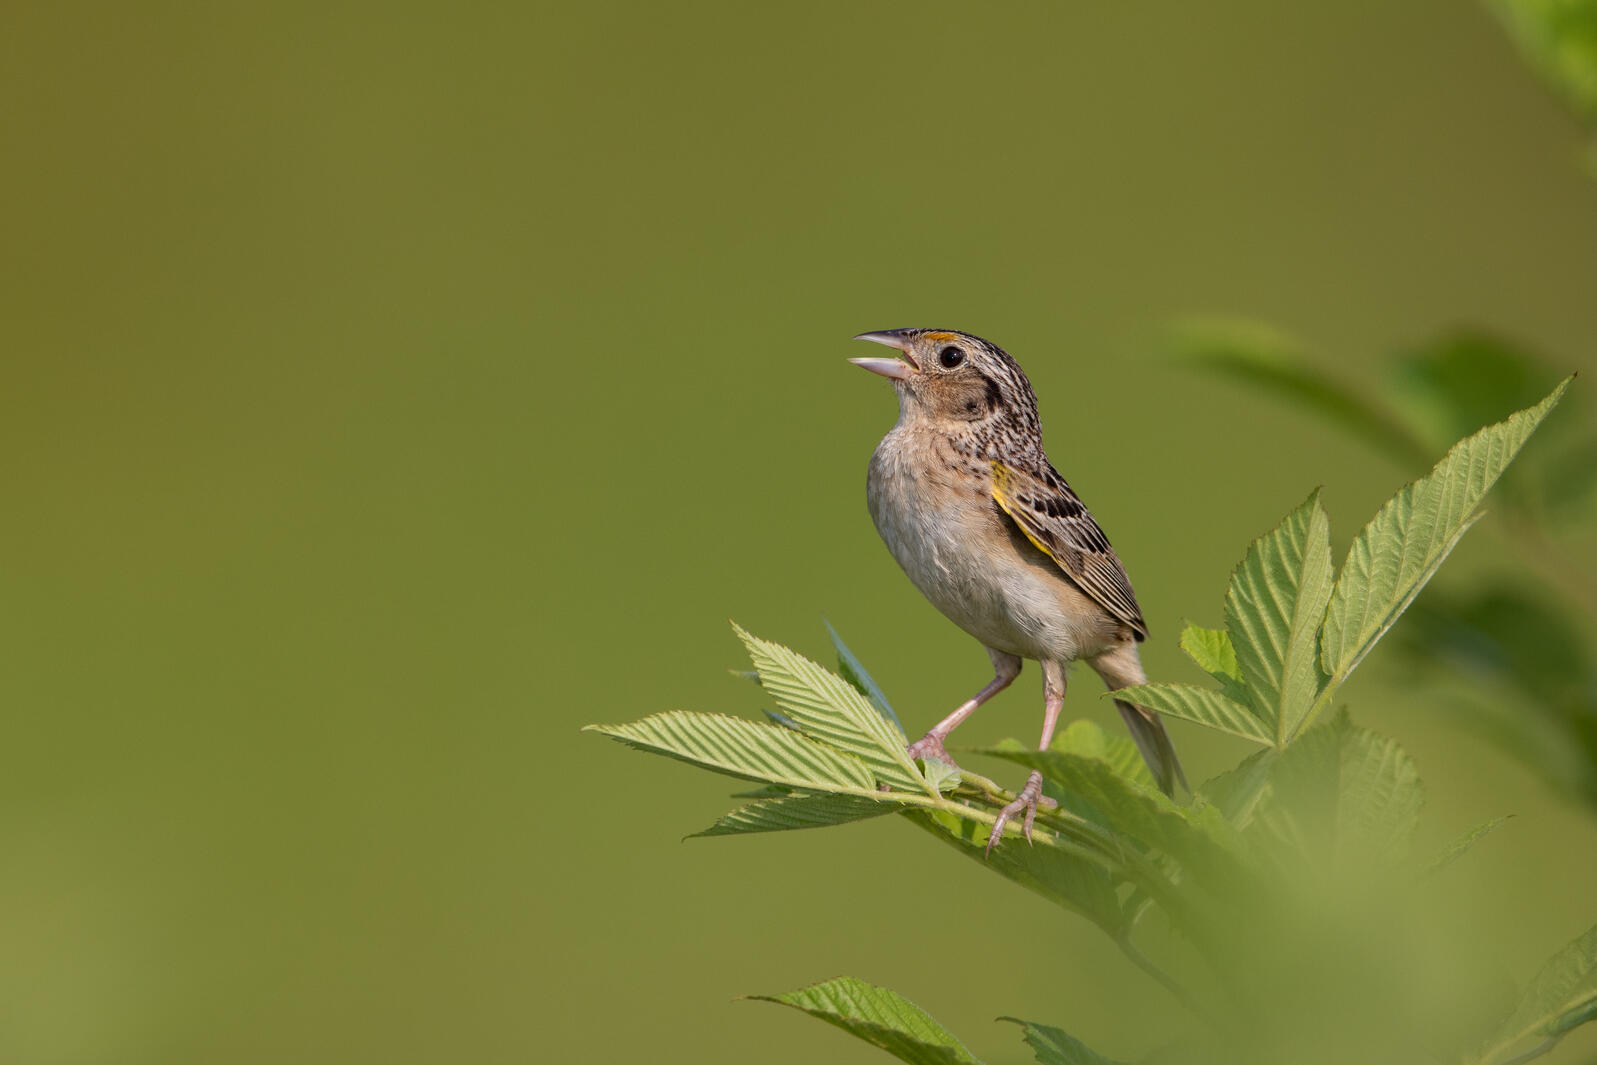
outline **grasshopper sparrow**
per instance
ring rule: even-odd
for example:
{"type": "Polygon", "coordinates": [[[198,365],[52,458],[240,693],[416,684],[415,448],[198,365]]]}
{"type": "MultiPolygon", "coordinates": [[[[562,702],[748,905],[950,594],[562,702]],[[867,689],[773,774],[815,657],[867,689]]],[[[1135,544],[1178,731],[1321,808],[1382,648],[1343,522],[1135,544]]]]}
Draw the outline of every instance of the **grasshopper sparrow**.
{"type": "MultiPolygon", "coordinates": [[[[968,334],[944,330],[902,329],[867,333],[854,337],[899,349],[903,358],[856,358],[851,362],[893,381],[900,405],[899,421],[876,448],[869,467],[866,496],[876,529],[913,583],[942,613],[986,647],[996,677],[909,748],[910,757],[950,762],[943,741],[964,719],[1017,678],[1024,658],[1038,661],[1043,672],[1045,709],[1040,748],[1049,747],[1064,698],[1068,665],[1084,658],[1111,690],[1146,682],[1136,646],[1148,632],[1124,569],[1104,533],[1044,453],[1036,399],[1028,378],[1014,359],[996,345],[968,334]]],[[[1152,711],[1117,699],[1116,705],[1161,789],[1171,794],[1183,775],[1164,725],[1152,711]]],[[[1023,831],[1029,841],[1041,794],[1042,774],[1034,770],[1014,801],[1003,808],[989,837],[988,850],[1001,838],[1008,820],[1024,813],[1023,831]]]]}

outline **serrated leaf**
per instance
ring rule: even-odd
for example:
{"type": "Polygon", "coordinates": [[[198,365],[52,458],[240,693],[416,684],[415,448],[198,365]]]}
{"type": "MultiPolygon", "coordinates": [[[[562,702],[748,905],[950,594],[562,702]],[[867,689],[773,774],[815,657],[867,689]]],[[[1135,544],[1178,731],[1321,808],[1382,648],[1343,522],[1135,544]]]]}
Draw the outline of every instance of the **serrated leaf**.
{"type": "Polygon", "coordinates": [[[806,735],[861,759],[879,781],[895,789],[937,794],[906,756],[907,739],[899,728],[881,715],[862,694],[841,677],[785,647],[756,637],[734,624],[735,631],[748,650],[763,687],[787,717],[806,735]]]}
{"type": "Polygon", "coordinates": [[[1234,701],[1217,691],[1187,683],[1140,685],[1116,690],[1107,694],[1165,714],[1236,735],[1262,744],[1274,745],[1275,734],[1250,708],[1234,701]]]}
{"type": "Polygon", "coordinates": [[[1483,837],[1511,819],[1512,814],[1494,818],[1474,827],[1452,841],[1438,852],[1426,868],[1426,873],[1435,873],[1451,864],[1469,850],[1483,837]]]}
{"type": "Polygon", "coordinates": [[[1259,815],[1289,846],[1295,858],[1322,859],[1336,864],[1348,859],[1377,864],[1392,864],[1406,855],[1425,799],[1415,764],[1395,741],[1353,725],[1344,712],[1305,733],[1275,759],[1270,771],[1270,792],[1259,815]]]}
{"type": "Polygon", "coordinates": [[[1343,742],[1341,765],[1342,796],[1337,827],[1343,840],[1358,840],[1358,845],[1376,854],[1399,858],[1407,853],[1424,804],[1424,794],[1417,768],[1404,750],[1394,740],[1353,726],[1343,742]]]}
{"type": "Polygon", "coordinates": [[[1036,1060],[1042,1065],[1121,1065],[1117,1062],[1093,1051],[1078,1040],[1058,1028],[1010,1017],[999,1017],[1000,1021],[1007,1021],[1023,1026],[1023,1040],[1032,1048],[1036,1060]]]}
{"type": "Polygon", "coordinates": [[[986,848],[990,826],[958,816],[951,812],[910,808],[903,816],[987,869],[1092,922],[1114,938],[1124,933],[1126,919],[1116,887],[1118,881],[1107,873],[1105,857],[1037,832],[1034,846],[1000,846],[988,854],[986,848]]]}
{"type": "Polygon", "coordinates": [[[1312,709],[1322,686],[1318,650],[1319,631],[1333,588],[1328,521],[1316,491],[1274,530],[1254,542],[1230,579],[1225,605],[1225,616],[1238,667],[1259,719],[1270,729],[1277,747],[1286,743],[1312,709]]]}
{"type": "Polygon", "coordinates": [[[684,711],[667,711],[627,724],[586,726],[584,731],[594,731],[641,750],[664,755],[734,777],[820,791],[841,791],[867,795],[876,794],[875,780],[863,761],[791,730],[732,717],[684,711]]]}
{"type": "Polygon", "coordinates": [[[1322,667],[1331,680],[1325,696],[1346,678],[1416,596],[1475,519],[1482,499],[1566,390],[1570,379],[1565,379],[1544,401],[1457,443],[1428,475],[1402,489],[1386,503],[1355,539],[1333,591],[1321,639],[1322,667]]]}
{"type": "Polygon", "coordinates": [[[1255,752],[1231,769],[1203,783],[1198,792],[1213,803],[1228,821],[1239,830],[1244,830],[1252,820],[1255,809],[1269,794],[1269,775],[1279,751],[1273,747],[1255,752]]]}
{"type": "Polygon", "coordinates": [[[773,1002],[795,1008],[835,1026],[913,1065],[982,1065],[960,1041],[915,1004],[895,992],[849,977],[841,977],[785,994],[746,996],[752,1000],[773,1002]]]}
{"type": "Polygon", "coordinates": [[[820,794],[776,797],[750,803],[726,814],[708,828],[689,837],[707,837],[827,827],[872,818],[902,810],[901,804],[889,800],[847,795],[820,794]]]}
{"type": "Polygon", "coordinates": [[[1597,927],[1593,927],[1553,956],[1527,986],[1517,1007],[1490,1042],[1490,1048],[1480,1054],[1478,1060],[1487,1062],[1527,1037],[1558,1038],[1572,1028],[1593,1019],[1597,1011],[1597,927]]]}
{"type": "Polygon", "coordinates": [[[902,726],[881,688],[876,683],[860,661],[847,646],[830,622],[823,619],[838,657],[840,675],[870,700],[872,705],[902,734],[902,726]]]}
{"type": "Polygon", "coordinates": [[[1086,803],[1096,811],[1096,819],[1126,840],[1158,852],[1185,866],[1195,879],[1225,893],[1244,884],[1244,863],[1235,832],[1214,807],[1204,803],[1181,807],[1161,792],[1116,774],[1108,764],[1095,758],[1049,751],[987,748],[983,752],[1042,772],[1047,782],[1076,801],[1086,803]]]}
{"type": "Polygon", "coordinates": [[[1112,734],[1093,721],[1078,718],[1056,734],[1049,749],[1061,753],[1093,758],[1106,763],[1119,776],[1129,778],[1149,788],[1157,787],[1152,774],[1131,738],[1122,732],[1112,734]]]}

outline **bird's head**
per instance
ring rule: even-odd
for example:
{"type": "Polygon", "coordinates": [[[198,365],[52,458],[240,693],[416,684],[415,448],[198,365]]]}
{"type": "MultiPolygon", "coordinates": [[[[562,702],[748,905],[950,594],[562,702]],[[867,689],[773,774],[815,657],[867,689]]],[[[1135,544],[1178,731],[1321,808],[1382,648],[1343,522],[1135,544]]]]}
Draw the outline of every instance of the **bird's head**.
{"type": "Polygon", "coordinates": [[[962,332],[929,329],[899,329],[864,333],[854,337],[891,347],[902,353],[900,358],[851,358],[852,363],[893,381],[900,399],[901,417],[906,420],[930,419],[956,429],[962,424],[1010,425],[1017,429],[1037,425],[1036,402],[1029,380],[1014,359],[993,343],[962,332]]]}

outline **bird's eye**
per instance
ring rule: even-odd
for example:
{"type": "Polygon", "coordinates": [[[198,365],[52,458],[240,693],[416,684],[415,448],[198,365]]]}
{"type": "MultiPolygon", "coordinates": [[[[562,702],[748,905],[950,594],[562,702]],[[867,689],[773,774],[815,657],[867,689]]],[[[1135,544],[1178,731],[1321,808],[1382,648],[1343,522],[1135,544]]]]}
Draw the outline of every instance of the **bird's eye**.
{"type": "Polygon", "coordinates": [[[964,351],[956,346],[948,346],[941,349],[939,353],[939,360],[942,366],[949,369],[955,368],[963,362],[965,357],[964,351]]]}

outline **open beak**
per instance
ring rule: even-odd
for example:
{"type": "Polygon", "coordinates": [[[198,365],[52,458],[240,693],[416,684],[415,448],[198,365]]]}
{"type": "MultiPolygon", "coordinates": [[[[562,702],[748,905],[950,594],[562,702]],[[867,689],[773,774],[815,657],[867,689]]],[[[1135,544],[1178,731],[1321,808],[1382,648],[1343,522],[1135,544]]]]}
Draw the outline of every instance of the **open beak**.
{"type": "Polygon", "coordinates": [[[904,334],[910,331],[893,330],[862,333],[852,339],[873,342],[897,349],[903,353],[903,359],[891,358],[853,358],[850,362],[867,370],[893,380],[905,380],[919,369],[910,353],[911,339],[904,334]]]}

